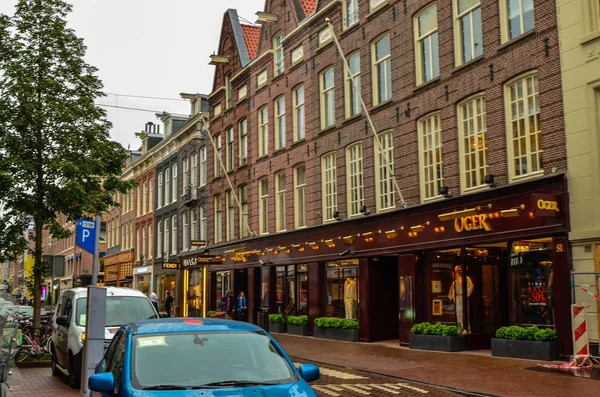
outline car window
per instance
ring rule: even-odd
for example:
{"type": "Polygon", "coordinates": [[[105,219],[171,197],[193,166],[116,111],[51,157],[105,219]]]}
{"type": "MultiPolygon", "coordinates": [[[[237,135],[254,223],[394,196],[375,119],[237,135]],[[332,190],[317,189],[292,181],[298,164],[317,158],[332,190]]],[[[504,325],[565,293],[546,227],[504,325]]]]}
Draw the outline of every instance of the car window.
{"type": "MultiPolygon", "coordinates": [[[[144,297],[120,296],[108,296],[106,304],[106,313],[105,326],[120,326],[132,322],[157,318],[154,308],[150,301],[144,297]]],[[[76,316],[76,324],[85,327],[87,318],[86,313],[87,298],[82,298],[77,301],[76,316]]]]}
{"type": "Polygon", "coordinates": [[[270,384],[283,384],[296,382],[297,378],[289,364],[267,335],[256,332],[229,332],[172,333],[162,334],[138,335],[134,336],[132,347],[133,356],[132,365],[132,387],[139,389],[160,385],[175,385],[187,387],[198,387],[209,383],[231,381],[246,381],[270,384]],[[160,371],[155,370],[157,363],[170,363],[162,367],[160,371]]]}
{"type": "Polygon", "coordinates": [[[67,297],[63,306],[61,315],[64,316],[66,316],[68,321],[70,322],[71,318],[72,308],[72,299],[67,297]]]}
{"type": "Polygon", "coordinates": [[[108,349],[105,356],[106,364],[105,371],[113,373],[115,381],[115,385],[114,394],[118,393],[123,369],[125,352],[126,342],[127,338],[125,328],[123,328],[118,331],[108,349]]]}

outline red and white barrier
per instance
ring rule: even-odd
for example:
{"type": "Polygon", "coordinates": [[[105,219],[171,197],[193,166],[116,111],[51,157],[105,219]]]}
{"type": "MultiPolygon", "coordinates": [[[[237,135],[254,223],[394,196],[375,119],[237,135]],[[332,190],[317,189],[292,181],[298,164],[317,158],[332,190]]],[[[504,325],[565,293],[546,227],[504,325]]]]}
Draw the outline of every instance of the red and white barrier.
{"type": "Polygon", "coordinates": [[[590,353],[586,321],[585,316],[585,305],[579,304],[574,304],[571,306],[572,314],[572,322],[573,336],[574,356],[589,355],[590,353]]]}

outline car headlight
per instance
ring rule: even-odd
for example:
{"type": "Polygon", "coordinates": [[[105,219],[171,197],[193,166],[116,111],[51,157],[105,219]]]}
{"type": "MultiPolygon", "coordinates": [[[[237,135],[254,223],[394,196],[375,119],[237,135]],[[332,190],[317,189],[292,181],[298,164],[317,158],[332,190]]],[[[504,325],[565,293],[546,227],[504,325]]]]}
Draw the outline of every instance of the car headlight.
{"type": "Polygon", "coordinates": [[[82,342],[86,340],[86,333],[84,332],[82,332],[80,336],[80,338],[82,342]]]}

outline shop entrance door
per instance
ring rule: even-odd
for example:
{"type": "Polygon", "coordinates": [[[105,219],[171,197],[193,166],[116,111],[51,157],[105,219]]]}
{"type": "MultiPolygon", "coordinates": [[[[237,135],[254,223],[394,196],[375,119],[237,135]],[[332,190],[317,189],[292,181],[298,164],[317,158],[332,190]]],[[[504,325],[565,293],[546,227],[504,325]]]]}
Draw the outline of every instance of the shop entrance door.
{"type": "Polygon", "coordinates": [[[400,345],[404,345],[408,346],[409,342],[409,336],[410,330],[414,324],[415,320],[415,309],[413,303],[414,271],[415,265],[414,256],[412,255],[400,255],[398,258],[398,281],[399,285],[398,289],[399,301],[399,339],[400,345]]]}

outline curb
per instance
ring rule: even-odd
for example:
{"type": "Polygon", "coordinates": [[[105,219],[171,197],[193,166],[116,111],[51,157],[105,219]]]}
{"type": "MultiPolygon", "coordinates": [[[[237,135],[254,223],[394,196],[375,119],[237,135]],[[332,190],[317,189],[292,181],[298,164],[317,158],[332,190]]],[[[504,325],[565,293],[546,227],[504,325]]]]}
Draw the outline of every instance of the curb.
{"type": "Polygon", "coordinates": [[[34,368],[51,367],[51,361],[47,360],[48,361],[44,360],[45,361],[24,361],[16,363],[15,363],[18,368],[34,368]]]}

